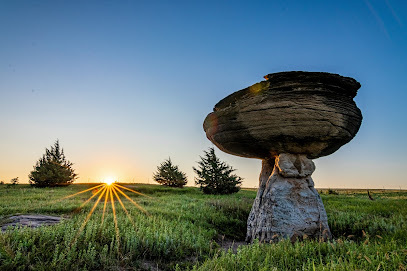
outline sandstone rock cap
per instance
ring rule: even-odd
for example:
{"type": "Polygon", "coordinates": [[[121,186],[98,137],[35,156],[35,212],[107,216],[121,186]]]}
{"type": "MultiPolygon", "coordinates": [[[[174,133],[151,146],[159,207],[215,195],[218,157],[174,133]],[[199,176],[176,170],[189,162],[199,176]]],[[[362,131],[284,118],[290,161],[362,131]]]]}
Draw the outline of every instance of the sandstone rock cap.
{"type": "Polygon", "coordinates": [[[207,116],[204,122],[204,129],[209,140],[222,150],[228,153],[240,156],[264,159],[277,156],[281,153],[303,154],[312,159],[331,154],[350,141],[357,133],[361,124],[362,118],[361,112],[353,100],[360,86],[358,82],[352,78],[324,72],[310,72],[294,71],[292,72],[283,72],[265,75],[266,81],[262,81],[232,94],[223,99],[215,105],[214,111],[207,116]]]}

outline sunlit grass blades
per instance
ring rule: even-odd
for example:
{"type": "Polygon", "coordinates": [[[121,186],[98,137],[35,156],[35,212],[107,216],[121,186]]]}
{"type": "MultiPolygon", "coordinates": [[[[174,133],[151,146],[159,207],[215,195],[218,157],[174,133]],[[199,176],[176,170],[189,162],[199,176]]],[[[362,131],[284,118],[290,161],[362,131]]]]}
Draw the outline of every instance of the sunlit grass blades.
{"type": "Polygon", "coordinates": [[[71,244],[72,246],[75,242],[84,229],[98,205],[104,196],[104,200],[101,225],[103,225],[105,218],[105,214],[107,211],[108,201],[110,200],[111,204],[114,222],[114,227],[115,227],[117,247],[119,247],[120,241],[119,237],[120,237],[119,229],[116,214],[116,207],[114,202],[116,198],[120,205],[123,210],[126,214],[131,223],[134,225],[134,222],[129,212],[126,208],[123,202],[120,197],[120,193],[122,195],[140,210],[144,213],[148,215],[147,211],[138,204],[122,191],[121,188],[132,192],[136,194],[148,197],[148,196],[134,190],[115,183],[105,183],[93,187],[65,197],[59,200],[67,199],[81,194],[87,192],[92,191],[93,195],[91,196],[78,207],[76,211],[80,210],[94,198],[97,196],[99,196],[83,222],[71,244]]]}

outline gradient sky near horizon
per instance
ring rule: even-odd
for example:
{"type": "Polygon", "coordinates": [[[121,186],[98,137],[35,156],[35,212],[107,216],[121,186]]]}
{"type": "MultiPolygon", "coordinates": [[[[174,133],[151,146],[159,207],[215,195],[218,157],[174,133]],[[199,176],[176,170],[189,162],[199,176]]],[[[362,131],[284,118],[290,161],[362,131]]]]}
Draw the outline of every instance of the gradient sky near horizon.
{"type": "MultiPolygon", "coordinates": [[[[36,161],[58,138],[80,178],[77,182],[99,181],[108,176],[113,176],[124,182],[152,182],[152,175],[158,165],[169,157],[188,175],[189,185],[195,184],[192,167],[212,144],[206,137],[202,127],[203,120],[217,102],[225,96],[262,80],[264,75],[275,72],[295,70],[332,72],[355,78],[362,86],[355,99],[364,117],[361,128],[355,138],[332,155],[314,160],[317,167],[313,177],[316,187],[335,188],[407,188],[406,170],[407,136],[407,0],[297,1],[14,1],[2,0],[0,4],[0,179],[6,182],[17,176],[24,182],[36,161]]],[[[262,161],[228,155],[216,149],[218,156],[237,169],[235,173],[244,178],[243,187],[257,187],[262,161]]]]}

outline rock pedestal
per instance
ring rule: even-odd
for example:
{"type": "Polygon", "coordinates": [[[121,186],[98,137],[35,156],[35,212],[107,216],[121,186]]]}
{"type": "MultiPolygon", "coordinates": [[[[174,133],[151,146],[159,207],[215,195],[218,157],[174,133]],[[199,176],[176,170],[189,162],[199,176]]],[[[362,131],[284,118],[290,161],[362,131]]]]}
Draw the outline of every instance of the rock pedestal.
{"type": "Polygon", "coordinates": [[[315,169],[314,163],[304,155],[285,154],[281,154],[274,160],[263,160],[259,183],[259,189],[251,211],[248,220],[246,241],[250,242],[256,239],[262,242],[275,242],[283,238],[288,238],[293,241],[298,239],[309,238],[316,238],[324,240],[331,238],[331,233],[328,225],[327,216],[321,199],[315,188],[311,175],[315,169]]]}
{"type": "Polygon", "coordinates": [[[354,138],[360,127],[362,120],[361,112],[353,100],[361,86],[355,79],[329,73],[292,71],[265,75],[265,80],[233,93],[218,102],[211,113],[206,118],[203,125],[207,138],[223,151],[238,156],[261,159],[263,164],[258,193],[249,217],[246,240],[250,242],[257,238],[261,241],[276,241],[282,238],[300,239],[305,237],[326,239],[331,237],[325,210],[310,175],[315,169],[314,163],[310,160],[331,154],[354,138]]]}

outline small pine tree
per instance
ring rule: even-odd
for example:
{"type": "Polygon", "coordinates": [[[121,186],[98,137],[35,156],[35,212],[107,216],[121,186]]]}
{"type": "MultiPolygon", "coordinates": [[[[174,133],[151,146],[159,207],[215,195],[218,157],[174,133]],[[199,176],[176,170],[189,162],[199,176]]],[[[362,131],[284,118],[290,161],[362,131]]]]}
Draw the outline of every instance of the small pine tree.
{"type": "Polygon", "coordinates": [[[62,149],[59,144],[59,140],[58,139],[50,149],[46,149],[46,153],[37,161],[33,171],[29,175],[29,181],[32,186],[41,187],[45,187],[67,185],[71,184],[77,177],[72,166],[74,164],[67,160],[62,149]]]}
{"type": "Polygon", "coordinates": [[[215,154],[214,148],[209,148],[209,151],[204,151],[205,155],[204,157],[199,157],[202,159],[198,163],[199,169],[193,167],[194,172],[198,175],[198,178],[195,178],[195,182],[205,194],[230,194],[235,193],[239,191],[242,178],[234,174],[231,174],[235,169],[220,160],[215,154]]]}
{"type": "Polygon", "coordinates": [[[157,182],[162,185],[173,187],[178,187],[182,188],[183,186],[187,184],[187,179],[186,174],[178,169],[178,166],[172,164],[172,162],[170,158],[161,163],[157,168],[157,172],[153,174],[153,179],[157,182]]]}

